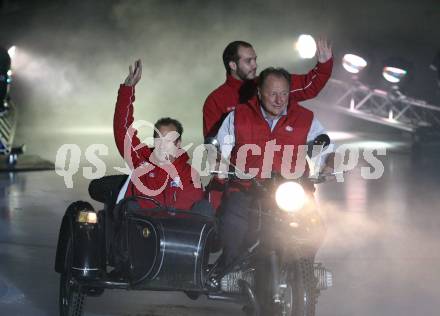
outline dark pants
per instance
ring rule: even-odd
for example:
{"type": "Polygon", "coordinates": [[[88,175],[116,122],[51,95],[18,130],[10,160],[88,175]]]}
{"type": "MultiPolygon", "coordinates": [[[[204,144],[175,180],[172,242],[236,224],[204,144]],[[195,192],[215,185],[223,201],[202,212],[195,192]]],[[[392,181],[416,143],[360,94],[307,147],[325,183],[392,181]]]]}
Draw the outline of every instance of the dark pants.
{"type": "Polygon", "coordinates": [[[239,256],[241,252],[245,249],[252,225],[251,221],[252,217],[251,209],[252,205],[252,199],[250,195],[242,192],[230,192],[223,201],[221,206],[219,226],[220,237],[223,245],[223,263],[226,265],[230,264],[233,260],[239,256]]]}

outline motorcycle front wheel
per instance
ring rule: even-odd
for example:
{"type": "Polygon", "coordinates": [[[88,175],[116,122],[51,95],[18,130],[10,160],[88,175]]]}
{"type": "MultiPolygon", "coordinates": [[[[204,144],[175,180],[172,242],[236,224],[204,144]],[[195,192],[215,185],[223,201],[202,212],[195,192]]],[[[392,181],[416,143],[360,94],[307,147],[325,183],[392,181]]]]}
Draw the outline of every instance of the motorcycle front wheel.
{"type": "Polygon", "coordinates": [[[69,237],[69,240],[67,246],[65,261],[65,270],[61,273],[60,278],[59,301],[60,316],[79,316],[83,315],[83,308],[85,299],[85,295],[80,286],[77,282],[72,276],[71,269],[72,265],[73,253],[72,241],[69,237]]]}
{"type": "MultiPolygon", "coordinates": [[[[313,259],[307,258],[300,258],[293,266],[289,274],[289,281],[287,285],[286,294],[290,293],[291,303],[286,305],[291,308],[285,308],[285,312],[281,314],[284,316],[314,316],[318,293],[316,286],[317,286],[317,280],[314,274],[314,263],[313,259]]],[[[285,297],[286,304],[289,299],[289,297],[285,297]]]]}

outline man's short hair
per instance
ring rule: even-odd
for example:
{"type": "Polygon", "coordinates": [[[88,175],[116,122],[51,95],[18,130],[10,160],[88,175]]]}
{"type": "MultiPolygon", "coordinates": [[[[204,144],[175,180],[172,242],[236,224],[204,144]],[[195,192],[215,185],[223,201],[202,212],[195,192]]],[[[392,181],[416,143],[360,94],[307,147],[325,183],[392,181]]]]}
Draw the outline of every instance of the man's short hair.
{"type": "Polygon", "coordinates": [[[250,43],[243,41],[233,41],[227,45],[223,52],[223,57],[222,55],[224,65],[227,72],[227,74],[231,74],[231,69],[228,63],[232,61],[238,64],[239,58],[238,51],[240,47],[251,48],[253,47],[250,43]]]}
{"type": "Polygon", "coordinates": [[[277,77],[286,79],[290,88],[291,80],[291,76],[288,71],[283,68],[267,67],[269,68],[267,68],[260,72],[258,79],[258,88],[262,88],[264,84],[268,77],[268,76],[272,75],[277,77]]]}
{"type": "Polygon", "coordinates": [[[165,117],[158,120],[157,120],[154,126],[155,128],[153,136],[155,138],[159,136],[157,130],[159,130],[160,127],[165,126],[174,125],[175,128],[179,135],[179,137],[177,140],[177,141],[181,140],[181,139],[183,132],[183,127],[181,123],[177,120],[169,117],[165,117]]]}

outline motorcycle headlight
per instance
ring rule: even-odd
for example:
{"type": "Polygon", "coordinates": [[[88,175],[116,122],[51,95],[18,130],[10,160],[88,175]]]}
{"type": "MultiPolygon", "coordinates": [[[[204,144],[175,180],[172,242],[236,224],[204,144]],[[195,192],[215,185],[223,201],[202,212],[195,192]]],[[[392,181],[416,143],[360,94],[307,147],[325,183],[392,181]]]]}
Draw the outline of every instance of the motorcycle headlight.
{"type": "Polygon", "coordinates": [[[293,182],[285,182],[278,187],[276,191],[275,196],[276,202],[279,208],[287,212],[294,212],[299,210],[304,207],[304,206],[307,201],[307,196],[303,188],[299,183],[293,182]]]}

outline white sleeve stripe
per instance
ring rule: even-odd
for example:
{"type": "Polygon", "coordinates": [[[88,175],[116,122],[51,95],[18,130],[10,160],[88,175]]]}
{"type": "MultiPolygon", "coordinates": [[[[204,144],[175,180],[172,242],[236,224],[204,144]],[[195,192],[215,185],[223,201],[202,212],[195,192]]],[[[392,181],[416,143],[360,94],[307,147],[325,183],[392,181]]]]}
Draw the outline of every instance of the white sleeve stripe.
{"type": "Polygon", "coordinates": [[[118,196],[116,202],[117,203],[119,203],[125,196],[127,192],[129,183],[130,181],[130,176],[128,176],[123,186],[118,194],[118,196]]]}
{"type": "MultiPolygon", "coordinates": [[[[141,158],[138,153],[138,152],[133,146],[133,142],[131,136],[130,139],[130,145],[133,153],[134,152],[135,154],[139,161],[141,158]]],[[[128,125],[128,119],[129,111],[126,112],[125,123],[124,123],[126,130],[126,137],[127,135],[129,126],[128,125]]],[[[132,107],[133,105],[132,98],[134,94],[134,86],[131,86],[130,104],[132,107]]],[[[125,147],[125,136],[124,138],[124,149],[125,147]]],[[[124,153],[125,155],[125,152],[124,153]]]]}
{"type": "Polygon", "coordinates": [[[304,90],[311,86],[312,83],[314,78],[316,77],[316,74],[314,74],[311,79],[310,81],[305,87],[297,89],[291,90],[290,93],[292,93],[297,91],[304,90]]]}

